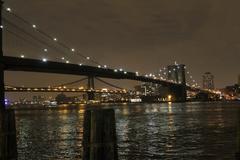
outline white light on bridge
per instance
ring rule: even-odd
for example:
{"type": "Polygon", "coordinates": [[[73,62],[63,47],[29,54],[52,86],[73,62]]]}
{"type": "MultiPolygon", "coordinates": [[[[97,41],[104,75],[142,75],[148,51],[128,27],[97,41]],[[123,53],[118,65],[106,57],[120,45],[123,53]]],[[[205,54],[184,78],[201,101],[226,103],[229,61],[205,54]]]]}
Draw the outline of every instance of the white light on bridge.
{"type": "Polygon", "coordinates": [[[125,74],[127,74],[126,70],[124,73],[125,74]]]}
{"type": "Polygon", "coordinates": [[[100,64],[99,66],[98,64],[98,68],[101,68],[100,64]]]}
{"type": "Polygon", "coordinates": [[[37,28],[35,24],[32,25],[33,28],[37,28]]]}
{"type": "Polygon", "coordinates": [[[69,62],[67,59],[66,63],[68,64],[69,62]]]}
{"type": "Polygon", "coordinates": [[[107,65],[104,65],[104,68],[107,68],[107,65]]]}
{"type": "Polygon", "coordinates": [[[57,38],[53,38],[54,41],[57,41],[57,38]]]}
{"type": "Polygon", "coordinates": [[[48,50],[49,49],[44,49],[44,52],[47,52],[48,50]]]}
{"type": "Polygon", "coordinates": [[[6,11],[11,12],[12,11],[11,8],[6,8],[6,11]]]}
{"type": "Polygon", "coordinates": [[[78,64],[81,66],[82,66],[82,63],[78,64]]]}
{"type": "Polygon", "coordinates": [[[87,60],[90,60],[90,57],[86,57],[87,60]]]}
{"type": "Polygon", "coordinates": [[[118,72],[118,70],[116,69],[114,69],[114,72],[118,72]]]}
{"type": "Polygon", "coordinates": [[[25,58],[25,56],[23,55],[19,56],[22,58],[25,58]]]}
{"type": "Polygon", "coordinates": [[[122,73],[123,69],[122,68],[119,69],[122,73]]]}
{"type": "Polygon", "coordinates": [[[43,62],[47,62],[47,59],[45,58],[42,59],[43,62]]]}
{"type": "Polygon", "coordinates": [[[65,57],[60,58],[63,60],[65,60],[65,57]]]}
{"type": "Polygon", "coordinates": [[[139,72],[137,71],[135,72],[136,76],[139,76],[139,72]]]}
{"type": "Polygon", "coordinates": [[[3,29],[3,25],[1,25],[0,28],[3,29]]]}
{"type": "Polygon", "coordinates": [[[75,52],[75,49],[73,48],[70,50],[73,52],[75,52]]]}

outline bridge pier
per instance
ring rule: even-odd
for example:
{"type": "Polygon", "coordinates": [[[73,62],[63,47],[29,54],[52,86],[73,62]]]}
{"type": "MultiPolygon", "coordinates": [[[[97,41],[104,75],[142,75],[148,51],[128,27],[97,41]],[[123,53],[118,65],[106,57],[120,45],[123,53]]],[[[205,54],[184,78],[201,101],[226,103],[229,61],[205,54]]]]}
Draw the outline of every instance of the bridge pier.
{"type": "Polygon", "coordinates": [[[94,100],[95,98],[94,92],[93,91],[95,87],[94,84],[94,76],[88,76],[88,93],[87,91],[88,100],[94,100]]]}
{"type": "Polygon", "coordinates": [[[187,93],[186,92],[186,86],[184,85],[180,85],[182,86],[170,86],[169,89],[169,94],[173,97],[173,101],[180,102],[186,102],[187,93]]]}

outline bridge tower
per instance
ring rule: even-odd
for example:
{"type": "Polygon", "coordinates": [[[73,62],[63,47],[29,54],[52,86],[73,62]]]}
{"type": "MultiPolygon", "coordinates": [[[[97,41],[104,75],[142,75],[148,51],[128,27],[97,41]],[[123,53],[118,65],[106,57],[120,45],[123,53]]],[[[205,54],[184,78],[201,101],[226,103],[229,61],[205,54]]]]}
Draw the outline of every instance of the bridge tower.
{"type": "Polygon", "coordinates": [[[185,102],[186,100],[186,95],[187,97],[186,90],[186,86],[185,69],[185,65],[183,64],[176,64],[174,65],[170,65],[167,67],[168,73],[168,80],[169,80],[176,83],[181,84],[180,86],[170,85],[169,90],[171,95],[174,97],[175,101],[185,102]]]}
{"type": "Polygon", "coordinates": [[[94,100],[95,98],[94,91],[93,90],[95,89],[94,82],[94,76],[88,76],[88,93],[87,91],[88,100],[94,100]]]}

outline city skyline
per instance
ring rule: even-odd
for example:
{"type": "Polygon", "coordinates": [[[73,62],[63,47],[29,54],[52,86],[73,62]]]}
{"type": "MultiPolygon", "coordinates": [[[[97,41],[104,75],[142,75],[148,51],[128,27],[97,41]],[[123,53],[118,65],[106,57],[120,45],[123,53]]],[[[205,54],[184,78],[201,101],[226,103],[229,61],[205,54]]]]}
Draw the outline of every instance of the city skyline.
{"type": "MultiPolygon", "coordinates": [[[[238,2],[236,2],[226,5],[222,2],[212,1],[191,2],[186,0],[180,3],[158,2],[138,3],[134,1],[130,2],[100,2],[92,4],[91,2],[83,1],[73,1],[69,2],[61,1],[41,1],[39,2],[25,1],[26,5],[22,2],[14,0],[5,1],[5,7],[11,7],[17,13],[23,17],[36,24],[43,30],[56,36],[68,44],[78,49],[85,54],[105,64],[119,68],[122,67],[128,70],[133,71],[137,70],[141,73],[151,73],[166,65],[173,64],[175,60],[180,63],[186,64],[197,81],[201,83],[202,74],[207,71],[212,72],[216,78],[216,87],[219,88],[235,83],[237,78],[239,65],[237,62],[239,58],[238,36],[239,32],[236,27],[240,25],[234,22],[234,13],[238,12],[237,8],[230,8],[236,6],[238,2]],[[219,23],[226,20],[223,26],[219,23]],[[222,12],[224,7],[227,12],[222,12]],[[229,27],[234,27],[234,31],[229,27]]],[[[34,81],[35,85],[50,83],[44,74],[20,73],[7,73],[6,79],[11,83],[22,85],[27,79],[34,79],[33,75],[38,77],[39,80],[34,81]],[[12,75],[18,75],[19,79],[14,79],[12,75]]],[[[31,58],[31,52],[42,54],[37,50],[29,49],[16,40],[9,44],[10,37],[6,39],[5,49],[5,53],[10,53],[15,56],[19,56],[24,53],[31,58]]],[[[75,79],[74,75],[63,79],[75,79]]],[[[61,79],[62,76],[56,76],[56,79],[61,79]]]]}

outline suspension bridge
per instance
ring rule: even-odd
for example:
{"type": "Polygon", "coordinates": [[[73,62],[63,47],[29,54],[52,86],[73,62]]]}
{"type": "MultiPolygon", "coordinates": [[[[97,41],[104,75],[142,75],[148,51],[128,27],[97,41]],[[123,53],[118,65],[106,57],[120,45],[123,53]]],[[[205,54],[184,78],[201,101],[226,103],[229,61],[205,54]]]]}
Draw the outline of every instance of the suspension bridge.
{"type": "Polygon", "coordinates": [[[198,92],[203,91],[196,82],[187,70],[185,65],[176,63],[163,68],[154,73],[142,74],[137,71],[129,71],[119,68],[101,63],[86,54],[84,54],[78,49],[71,47],[59,38],[48,33],[43,30],[37,25],[17,14],[14,10],[9,7],[5,7],[1,1],[0,3],[0,49],[0,104],[0,145],[5,146],[0,148],[0,157],[9,157],[17,155],[16,146],[16,138],[14,134],[5,136],[7,131],[15,129],[14,118],[14,114],[9,115],[5,105],[5,92],[86,92],[88,96],[88,100],[94,100],[94,93],[101,93],[127,94],[127,90],[105,81],[102,78],[116,79],[121,80],[132,80],[147,83],[157,84],[166,87],[174,98],[175,101],[186,102],[187,90],[198,92]],[[11,85],[12,84],[5,85],[4,78],[4,71],[16,71],[47,73],[52,73],[70,75],[84,76],[84,78],[71,82],[58,85],[52,85],[49,87],[23,87],[11,85]],[[17,56],[7,52],[3,51],[3,35],[10,35],[22,43],[24,43],[36,49],[36,50],[28,54],[22,52],[17,56]],[[97,80],[108,85],[116,90],[108,90],[96,89],[95,84],[95,80],[97,80]],[[87,80],[87,87],[64,87],[66,86],[78,83],[84,80],[87,80]],[[190,81],[187,83],[186,73],[190,77],[190,81]]]}
{"type": "MultiPolygon", "coordinates": [[[[1,30],[0,37],[5,32],[24,42],[37,48],[46,54],[42,57],[40,59],[33,58],[24,54],[20,54],[18,57],[8,56],[2,52],[0,61],[1,65],[1,87],[2,91],[11,92],[83,92],[87,92],[90,100],[94,98],[94,93],[103,91],[100,89],[95,89],[94,79],[102,80],[100,78],[135,80],[134,81],[157,84],[169,88],[171,94],[175,97],[176,101],[186,101],[186,94],[187,90],[199,92],[207,90],[202,90],[187,70],[185,65],[174,64],[175,67],[171,68],[163,67],[162,69],[158,70],[156,74],[152,73],[148,74],[141,74],[138,72],[127,71],[121,68],[119,69],[103,64],[84,54],[76,49],[71,47],[50,34],[42,30],[35,24],[20,16],[8,7],[2,7],[1,24],[0,26],[1,30]],[[71,75],[86,76],[85,80],[88,80],[87,89],[79,88],[64,88],[63,86],[49,87],[23,87],[15,86],[15,87],[4,85],[4,71],[23,71],[30,72],[53,73],[71,75]],[[46,53],[49,56],[50,49],[56,52],[57,58],[53,59],[47,58],[46,53]],[[185,72],[190,78],[190,83],[186,81],[185,72]],[[76,63],[76,60],[80,60],[81,62],[76,63]],[[15,21],[21,23],[21,25],[17,24],[15,21]],[[181,81],[179,78],[180,75],[181,81]]],[[[121,87],[111,86],[119,90],[107,90],[111,93],[124,93],[121,87]]],[[[1,102],[4,103],[4,93],[1,93],[1,102]]],[[[35,54],[39,54],[38,50],[35,54]]],[[[2,44],[2,38],[1,40],[1,46],[2,44]]],[[[111,85],[109,82],[108,85],[111,85]]]]}

